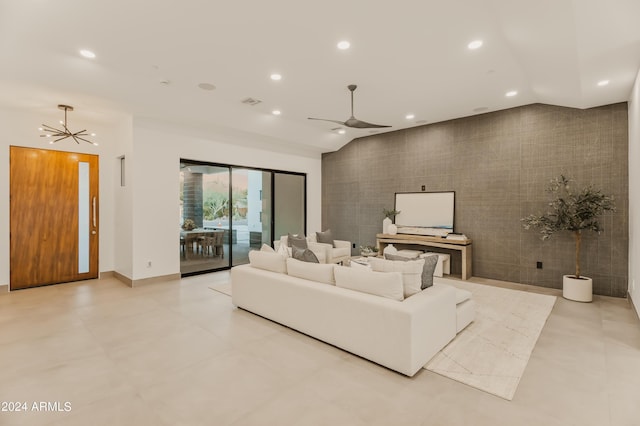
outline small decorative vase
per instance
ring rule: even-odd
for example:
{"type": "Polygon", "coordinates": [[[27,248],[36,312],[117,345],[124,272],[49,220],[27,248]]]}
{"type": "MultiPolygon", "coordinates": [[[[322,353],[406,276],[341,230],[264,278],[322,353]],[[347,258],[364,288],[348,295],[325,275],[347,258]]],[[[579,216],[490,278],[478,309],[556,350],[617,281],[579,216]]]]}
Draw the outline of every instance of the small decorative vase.
{"type": "Polygon", "coordinates": [[[383,229],[382,233],[384,234],[388,234],[388,228],[392,223],[391,219],[387,217],[385,217],[385,219],[383,221],[383,229]]]}
{"type": "Polygon", "coordinates": [[[398,251],[397,248],[394,247],[393,244],[388,244],[383,251],[383,254],[388,254],[397,255],[398,251]]]}
{"type": "Polygon", "coordinates": [[[397,233],[397,226],[394,224],[390,224],[387,229],[387,234],[392,235],[396,235],[397,233]]]}

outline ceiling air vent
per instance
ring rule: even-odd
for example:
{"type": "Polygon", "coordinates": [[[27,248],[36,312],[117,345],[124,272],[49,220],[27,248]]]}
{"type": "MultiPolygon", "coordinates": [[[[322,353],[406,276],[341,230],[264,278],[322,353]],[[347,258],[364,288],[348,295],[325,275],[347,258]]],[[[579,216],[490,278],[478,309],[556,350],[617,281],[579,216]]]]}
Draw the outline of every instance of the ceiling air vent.
{"type": "Polygon", "coordinates": [[[251,105],[249,106],[254,106],[262,102],[262,101],[250,97],[243,99],[241,102],[244,104],[251,105]]]}

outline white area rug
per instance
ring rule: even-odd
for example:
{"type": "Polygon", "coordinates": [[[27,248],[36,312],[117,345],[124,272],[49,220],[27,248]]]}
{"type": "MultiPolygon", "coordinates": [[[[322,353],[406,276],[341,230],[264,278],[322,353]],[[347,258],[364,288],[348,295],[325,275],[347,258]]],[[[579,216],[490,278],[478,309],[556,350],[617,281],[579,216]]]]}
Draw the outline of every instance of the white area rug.
{"type": "Polygon", "coordinates": [[[211,289],[217,291],[224,294],[228,296],[231,296],[231,283],[229,282],[224,282],[220,283],[217,283],[208,287],[211,289]]]}
{"type": "Polygon", "coordinates": [[[423,368],[508,400],[512,399],[542,329],[556,301],[556,297],[454,280],[440,279],[438,281],[472,292],[477,308],[475,320],[442,350],[423,368]]]}

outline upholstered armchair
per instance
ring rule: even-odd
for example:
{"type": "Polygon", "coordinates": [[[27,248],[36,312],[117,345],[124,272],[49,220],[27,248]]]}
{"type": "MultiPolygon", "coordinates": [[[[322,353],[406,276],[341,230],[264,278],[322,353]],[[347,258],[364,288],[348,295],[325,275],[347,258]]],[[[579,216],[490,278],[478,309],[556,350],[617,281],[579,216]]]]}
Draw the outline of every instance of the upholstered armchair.
{"type": "MultiPolygon", "coordinates": [[[[317,243],[313,243],[307,242],[308,248],[315,254],[318,259],[319,263],[327,263],[326,258],[325,249],[317,243]]],[[[274,248],[276,252],[280,251],[281,246],[287,247],[289,257],[293,256],[292,255],[292,248],[288,246],[288,236],[286,235],[275,241],[274,242],[274,248]]]]}
{"type": "Polygon", "coordinates": [[[311,247],[312,243],[316,249],[322,250],[327,263],[341,263],[349,258],[351,254],[351,242],[343,240],[334,240],[331,231],[328,230],[323,232],[312,232],[307,238],[308,243],[311,247]]]}
{"type": "MultiPolygon", "coordinates": [[[[340,240],[333,240],[333,244],[326,242],[319,242],[316,233],[314,232],[306,237],[308,247],[316,256],[320,263],[340,263],[349,258],[351,253],[351,242],[340,240]]],[[[280,251],[280,246],[283,245],[288,248],[289,255],[291,256],[292,252],[291,247],[288,247],[288,238],[285,234],[280,240],[274,241],[274,247],[276,251],[280,251]]],[[[324,237],[328,237],[326,233],[321,233],[324,237]]],[[[327,239],[323,240],[321,236],[321,241],[328,241],[327,239]]],[[[330,238],[330,230],[329,233],[330,238]]]]}

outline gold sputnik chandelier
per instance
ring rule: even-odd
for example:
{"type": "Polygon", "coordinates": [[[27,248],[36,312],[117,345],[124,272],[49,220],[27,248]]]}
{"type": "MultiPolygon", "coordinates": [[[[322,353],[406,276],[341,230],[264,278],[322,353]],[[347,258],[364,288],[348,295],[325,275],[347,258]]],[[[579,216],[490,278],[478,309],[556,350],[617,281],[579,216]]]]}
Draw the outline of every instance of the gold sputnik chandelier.
{"type": "Polygon", "coordinates": [[[38,129],[43,132],[39,137],[54,138],[48,143],[52,144],[70,137],[78,144],[82,141],[89,143],[97,147],[98,143],[86,139],[87,136],[95,136],[95,133],[87,133],[86,129],[75,132],[70,131],[67,125],[67,111],[73,111],[73,107],[66,105],[58,105],[58,109],[64,110],[64,121],[59,122],[63,129],[60,129],[44,124],[38,129]]]}

